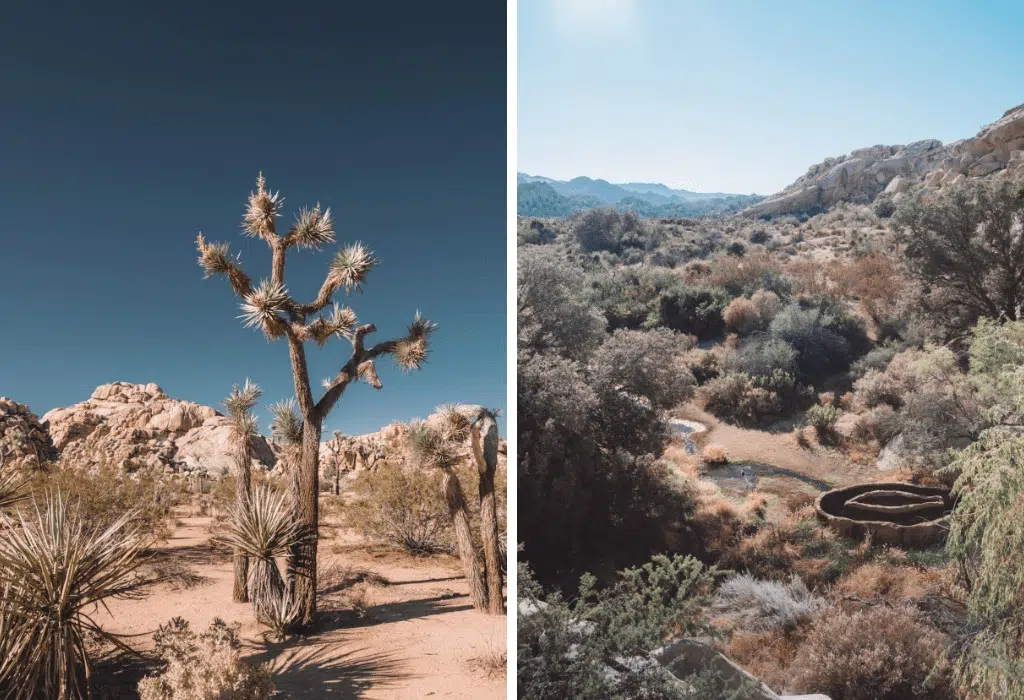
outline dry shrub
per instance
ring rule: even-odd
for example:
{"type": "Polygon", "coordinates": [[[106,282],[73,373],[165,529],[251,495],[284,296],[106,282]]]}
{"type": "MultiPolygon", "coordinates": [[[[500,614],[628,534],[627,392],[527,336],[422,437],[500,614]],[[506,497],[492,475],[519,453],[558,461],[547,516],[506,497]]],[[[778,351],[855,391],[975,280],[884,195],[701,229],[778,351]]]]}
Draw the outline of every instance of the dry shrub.
{"type": "Polygon", "coordinates": [[[925,569],[888,563],[872,563],[863,564],[841,580],[837,586],[838,593],[845,596],[851,596],[865,600],[880,598],[892,602],[917,600],[929,595],[939,594],[943,587],[943,572],[932,569],[925,569]]]}
{"type": "Polygon", "coordinates": [[[702,453],[702,458],[705,463],[712,465],[721,465],[728,463],[728,454],[727,449],[723,446],[712,442],[704,447],[702,453]]]}
{"type": "Polygon", "coordinates": [[[946,639],[941,633],[925,624],[915,612],[906,609],[878,606],[854,613],[835,611],[818,619],[797,652],[795,661],[789,670],[791,691],[825,693],[835,700],[942,700],[954,697],[950,685],[949,671],[945,661],[946,639]]]}
{"type": "Polygon", "coordinates": [[[714,553],[728,551],[736,547],[744,534],[749,534],[757,529],[756,520],[763,515],[765,500],[761,494],[751,493],[743,503],[735,504],[727,499],[717,485],[708,480],[697,480],[696,485],[696,508],[691,521],[696,530],[700,533],[701,542],[707,552],[714,553]]]}
{"type": "Polygon", "coordinates": [[[847,263],[833,266],[831,274],[837,293],[843,296],[859,298],[868,314],[876,320],[884,317],[891,312],[904,289],[904,284],[901,274],[891,257],[876,253],[872,253],[847,263]]]}
{"type": "Polygon", "coordinates": [[[388,464],[373,472],[361,472],[352,487],[354,495],[345,512],[346,523],[372,541],[388,544],[414,554],[430,554],[452,550],[448,511],[442,495],[441,474],[439,470],[412,469],[388,464]]]}
{"type": "Polygon", "coordinates": [[[777,294],[769,290],[762,289],[755,292],[750,299],[757,311],[759,317],[764,324],[768,324],[774,319],[781,307],[781,303],[777,294]]]}
{"type": "Polygon", "coordinates": [[[75,507],[91,530],[103,530],[127,512],[133,512],[132,524],[139,526],[140,530],[161,539],[170,535],[171,527],[170,516],[172,507],[183,502],[188,497],[182,480],[144,470],[129,475],[113,464],[105,463],[91,470],[80,469],[73,465],[62,463],[45,472],[35,474],[31,484],[32,491],[39,493],[59,491],[75,507]]]}
{"type": "Polygon", "coordinates": [[[744,297],[737,297],[730,302],[722,312],[723,320],[728,328],[741,335],[746,335],[760,329],[763,324],[757,308],[751,300],[744,297]]]}
{"type": "Polygon", "coordinates": [[[748,574],[737,574],[724,581],[718,589],[714,603],[714,609],[726,617],[736,628],[762,632],[778,630],[792,631],[815,616],[825,605],[824,599],[810,592],[805,583],[794,573],[787,582],[760,580],[748,574]]]}
{"type": "Polygon", "coordinates": [[[154,637],[157,653],[167,665],[162,674],[143,679],[138,686],[140,700],[268,700],[274,691],[268,670],[260,666],[253,666],[240,659],[240,646],[236,630],[219,618],[215,618],[208,629],[198,636],[190,630],[188,622],[178,616],[159,628],[154,637]]]}
{"type": "Polygon", "coordinates": [[[805,635],[805,629],[799,629],[794,632],[778,630],[767,632],[738,631],[734,633],[723,650],[728,657],[772,688],[781,688],[786,686],[790,680],[787,674],[787,669],[793,662],[805,635]]]}
{"type": "Polygon", "coordinates": [[[780,276],[782,272],[781,264],[766,251],[759,251],[740,257],[729,255],[722,255],[709,262],[706,266],[688,268],[687,282],[723,288],[739,294],[744,290],[756,290],[763,286],[764,280],[780,276]]]}

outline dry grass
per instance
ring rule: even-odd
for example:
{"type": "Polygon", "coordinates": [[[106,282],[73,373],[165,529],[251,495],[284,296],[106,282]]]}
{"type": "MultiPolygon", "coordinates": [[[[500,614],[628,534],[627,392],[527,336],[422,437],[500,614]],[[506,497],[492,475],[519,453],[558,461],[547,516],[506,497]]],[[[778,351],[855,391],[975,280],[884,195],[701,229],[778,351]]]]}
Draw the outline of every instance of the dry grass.
{"type": "Polygon", "coordinates": [[[727,450],[724,446],[713,443],[705,446],[702,452],[702,458],[704,462],[710,465],[719,465],[728,463],[728,454],[727,450]]]}
{"type": "Polygon", "coordinates": [[[507,673],[507,653],[506,649],[496,646],[488,642],[484,651],[481,655],[468,659],[468,664],[470,668],[485,675],[488,679],[505,678],[507,673]]]}
{"type": "Polygon", "coordinates": [[[882,599],[891,602],[904,602],[918,600],[927,596],[940,594],[945,588],[945,570],[927,569],[889,563],[871,562],[859,567],[838,582],[836,591],[839,595],[855,597],[864,600],[882,599]]]}

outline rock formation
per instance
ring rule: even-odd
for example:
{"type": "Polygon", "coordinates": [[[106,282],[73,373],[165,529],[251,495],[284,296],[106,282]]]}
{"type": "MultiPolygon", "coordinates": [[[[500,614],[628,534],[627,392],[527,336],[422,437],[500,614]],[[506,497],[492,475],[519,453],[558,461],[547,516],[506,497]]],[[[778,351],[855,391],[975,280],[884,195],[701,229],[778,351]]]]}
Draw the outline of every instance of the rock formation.
{"type": "Polygon", "coordinates": [[[936,190],[968,180],[1008,174],[1024,174],[1024,104],[1007,111],[999,120],[986,126],[974,137],[944,145],[938,140],[923,140],[906,145],[874,146],[857,150],[848,155],[829,159],[810,168],[806,174],[780,192],[744,210],[747,215],[770,216],[825,209],[841,202],[868,204],[884,193],[897,201],[913,189],[936,190]]]}
{"type": "Polygon", "coordinates": [[[4,461],[4,466],[18,468],[38,468],[42,465],[57,458],[57,452],[49,434],[39,420],[28,407],[5,397],[0,397],[0,456],[4,461]]]}
{"type": "MultiPolygon", "coordinates": [[[[140,385],[122,382],[98,386],[88,401],[48,412],[41,418],[64,461],[86,468],[109,462],[130,471],[146,467],[171,472],[203,472],[214,477],[234,471],[230,421],[213,408],[168,397],[157,384],[140,385]]],[[[276,463],[275,451],[265,439],[259,438],[254,447],[254,468],[270,468],[276,463]]]]}

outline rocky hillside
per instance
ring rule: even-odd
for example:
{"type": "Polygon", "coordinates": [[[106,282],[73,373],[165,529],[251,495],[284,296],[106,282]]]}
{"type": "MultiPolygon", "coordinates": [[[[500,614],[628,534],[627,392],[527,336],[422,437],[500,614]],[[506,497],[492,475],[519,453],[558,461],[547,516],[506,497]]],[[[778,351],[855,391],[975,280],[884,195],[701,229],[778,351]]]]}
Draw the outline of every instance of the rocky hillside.
{"type": "Polygon", "coordinates": [[[1024,174],[1024,104],[1008,111],[998,120],[984,127],[976,136],[944,145],[938,140],[923,140],[906,145],[874,146],[857,150],[848,155],[829,159],[810,168],[806,174],[780,192],[745,209],[743,213],[758,216],[772,216],[826,209],[841,202],[868,204],[884,193],[897,201],[908,192],[919,189],[937,190],[966,180],[1011,174],[1024,174]]]}
{"type": "Polygon", "coordinates": [[[48,461],[56,458],[57,452],[48,432],[28,407],[5,397],[0,397],[0,457],[5,467],[26,468],[35,468],[48,461]]]}
{"type": "MultiPolygon", "coordinates": [[[[234,471],[229,419],[210,407],[170,398],[155,383],[144,385],[116,382],[97,387],[88,400],[65,408],[54,409],[43,416],[42,421],[61,457],[73,464],[86,468],[103,463],[113,463],[130,471],[145,467],[162,469],[171,472],[204,472],[215,476],[234,471]]],[[[277,461],[269,442],[261,437],[256,443],[254,466],[272,467],[277,461]]]]}

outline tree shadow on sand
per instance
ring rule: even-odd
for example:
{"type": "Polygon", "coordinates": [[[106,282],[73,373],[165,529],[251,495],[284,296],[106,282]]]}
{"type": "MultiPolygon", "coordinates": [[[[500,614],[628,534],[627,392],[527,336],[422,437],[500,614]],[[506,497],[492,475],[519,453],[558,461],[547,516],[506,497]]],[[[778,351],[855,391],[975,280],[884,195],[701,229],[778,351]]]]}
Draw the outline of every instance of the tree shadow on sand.
{"type": "Polygon", "coordinates": [[[385,688],[411,677],[399,671],[399,661],[389,654],[372,652],[367,649],[339,649],[340,640],[311,640],[270,643],[246,659],[252,664],[268,664],[279,697],[299,699],[329,698],[336,700],[354,700],[362,697],[371,688],[385,688]]]}
{"type": "Polygon", "coordinates": [[[449,602],[459,599],[468,599],[468,595],[447,593],[427,598],[378,604],[368,608],[362,615],[349,609],[322,610],[319,617],[319,630],[326,632],[339,629],[352,629],[386,623],[403,621],[449,613],[472,610],[472,604],[454,604],[449,602]]]}

